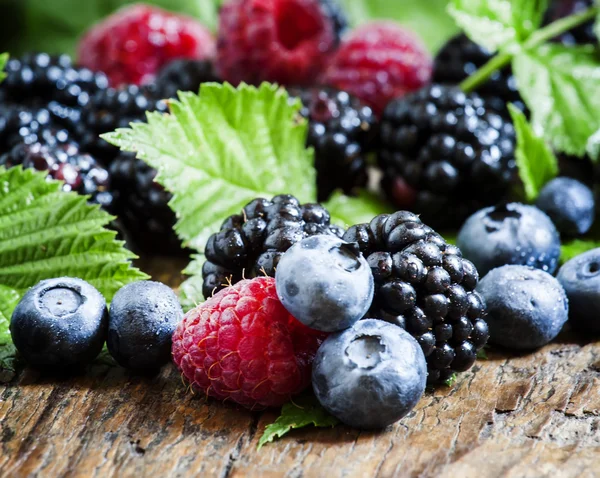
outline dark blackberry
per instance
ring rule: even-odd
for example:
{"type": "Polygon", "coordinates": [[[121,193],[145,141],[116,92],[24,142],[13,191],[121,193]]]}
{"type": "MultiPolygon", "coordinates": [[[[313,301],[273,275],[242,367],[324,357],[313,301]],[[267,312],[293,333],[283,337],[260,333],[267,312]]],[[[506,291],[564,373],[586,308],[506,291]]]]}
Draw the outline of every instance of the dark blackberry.
{"type": "Polygon", "coordinates": [[[488,336],[484,301],[475,290],[478,280],[478,274],[473,264],[463,258],[459,249],[455,246],[447,244],[443,238],[423,223],[417,215],[406,211],[400,211],[390,215],[379,215],[368,224],[353,225],[344,235],[344,240],[358,243],[372,269],[375,281],[375,296],[369,317],[377,317],[404,327],[420,343],[428,363],[430,384],[446,381],[454,372],[466,371],[475,361],[477,352],[486,344],[488,336]]]}
{"type": "Polygon", "coordinates": [[[516,168],[514,156],[515,136],[513,125],[501,116],[490,111],[486,103],[476,94],[465,94],[456,88],[434,84],[418,92],[393,101],[386,107],[380,127],[380,150],[378,156],[379,164],[383,172],[382,187],[397,207],[409,209],[423,215],[425,221],[439,228],[456,226],[461,224],[469,215],[487,205],[494,204],[506,196],[516,177],[516,168]]]}
{"type": "MultiPolygon", "coordinates": [[[[489,61],[494,55],[481,46],[472,41],[464,34],[459,34],[451,39],[438,53],[434,61],[433,82],[441,84],[457,85],[489,61]]],[[[527,110],[517,90],[516,80],[509,65],[509,67],[496,71],[486,82],[477,89],[477,93],[484,98],[490,107],[503,114],[508,114],[507,103],[513,103],[523,111],[527,110]]]]}
{"type": "Polygon", "coordinates": [[[320,0],[324,12],[333,22],[336,34],[337,42],[339,43],[344,34],[348,31],[349,27],[348,19],[344,10],[338,0],[320,0]]]}
{"type": "Polygon", "coordinates": [[[20,58],[10,58],[5,69],[7,76],[0,86],[0,95],[4,101],[26,105],[37,105],[55,101],[61,104],[73,107],[82,107],[87,105],[92,95],[108,87],[108,80],[103,73],[93,72],[86,68],[78,68],[73,65],[68,55],[53,56],[46,53],[29,53],[20,58]]]}
{"type": "Polygon", "coordinates": [[[176,220],[175,214],[168,205],[171,195],[155,182],[156,171],[142,161],[136,158],[134,153],[122,152],[110,165],[112,188],[115,198],[113,209],[127,230],[134,246],[144,252],[177,253],[181,251],[181,243],[173,230],[176,220]]]}
{"type": "Polygon", "coordinates": [[[215,73],[213,62],[189,59],[178,59],[171,62],[161,69],[156,79],[155,84],[160,96],[164,98],[177,98],[177,91],[190,91],[198,94],[201,84],[209,82],[221,82],[215,73]]]}
{"type": "MultiPolygon", "coordinates": [[[[554,0],[550,5],[546,17],[546,24],[574,14],[581,13],[594,5],[594,0],[554,0]]],[[[560,35],[556,40],[566,45],[585,44],[595,44],[599,41],[594,30],[594,21],[592,20],[560,35]]]]}
{"type": "Polygon", "coordinates": [[[91,196],[91,202],[97,203],[106,208],[111,209],[113,197],[110,191],[109,173],[103,168],[88,154],[82,153],[76,144],[70,143],[51,145],[37,143],[31,144],[19,143],[8,152],[0,157],[0,165],[9,168],[20,164],[25,168],[31,168],[41,171],[47,171],[50,178],[64,181],[63,190],[72,191],[91,196]]]}
{"type": "Polygon", "coordinates": [[[315,149],[315,164],[317,172],[318,201],[326,201],[335,189],[341,189],[349,195],[366,185],[368,180],[366,155],[371,151],[374,141],[376,121],[372,110],[346,92],[324,87],[305,88],[290,88],[289,92],[292,97],[299,97],[304,105],[300,113],[309,120],[309,129],[307,144],[315,149]]]}
{"type": "Polygon", "coordinates": [[[271,201],[260,198],[254,200],[247,204],[239,215],[234,215],[226,219],[222,225],[220,231],[210,236],[205,247],[206,262],[203,267],[203,293],[206,299],[229,283],[235,283],[245,278],[250,278],[265,274],[273,277],[280,258],[292,245],[309,236],[320,234],[333,234],[339,237],[343,236],[343,230],[336,226],[331,225],[329,212],[320,204],[309,204],[301,205],[297,199],[289,195],[280,195],[274,197],[271,201]]]}
{"type": "Polygon", "coordinates": [[[167,112],[167,103],[162,100],[153,86],[143,86],[129,85],[117,89],[111,88],[99,91],[82,110],[80,120],[71,126],[76,130],[82,150],[89,152],[106,164],[110,164],[115,157],[119,155],[119,150],[99,137],[100,134],[111,132],[119,128],[128,128],[131,122],[142,122],[146,120],[146,111],[152,111],[167,112]]]}

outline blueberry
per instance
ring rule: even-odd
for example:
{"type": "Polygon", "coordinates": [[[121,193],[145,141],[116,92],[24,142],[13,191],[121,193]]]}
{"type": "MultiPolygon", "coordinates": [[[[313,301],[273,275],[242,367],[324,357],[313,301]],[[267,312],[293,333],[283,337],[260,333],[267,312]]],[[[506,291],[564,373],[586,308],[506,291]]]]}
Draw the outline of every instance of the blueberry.
{"type": "MultiPolygon", "coordinates": [[[[490,341],[509,348],[518,349],[533,349],[545,345],[557,336],[568,317],[568,301],[564,289],[556,279],[549,274],[541,270],[519,265],[508,265],[493,270],[480,281],[477,290],[486,302],[488,314],[486,320],[489,327],[490,341]]],[[[472,337],[477,338],[474,330],[472,337]]],[[[480,329],[477,333],[484,333],[480,329]]]]}
{"type": "Polygon", "coordinates": [[[585,234],[592,226],[595,214],[595,204],[593,192],[584,184],[574,179],[565,177],[559,177],[546,184],[537,199],[536,205],[550,217],[560,232],[566,235],[573,236],[585,234]]]}
{"type": "Polygon", "coordinates": [[[68,367],[82,365],[91,362],[102,349],[106,336],[108,317],[105,299],[92,285],[80,279],[64,277],[42,281],[28,291],[18,304],[13,313],[10,324],[10,330],[15,347],[28,364],[40,368],[68,367]]]}
{"type": "Polygon", "coordinates": [[[569,320],[573,327],[585,332],[600,334],[600,317],[597,312],[600,308],[600,247],[589,251],[574,258],[564,264],[559,271],[557,278],[564,288],[569,300],[569,320]]]}
{"type": "Polygon", "coordinates": [[[557,230],[548,216],[536,207],[515,203],[482,209],[470,217],[461,228],[457,240],[457,244],[466,258],[473,262],[480,275],[484,275],[494,268],[510,264],[531,266],[553,274],[557,267],[560,254],[560,240],[557,230]]]}
{"type": "MultiPolygon", "coordinates": [[[[291,247],[282,257],[276,271],[276,285],[279,298],[288,311],[298,320],[309,327],[326,332],[339,331],[350,327],[364,316],[371,306],[374,292],[374,281],[370,266],[362,255],[356,243],[348,243],[334,236],[326,235],[317,235],[305,239],[291,247]]],[[[397,299],[400,314],[403,310],[403,303],[410,300],[410,290],[394,290],[390,291],[397,299]]]]}
{"type": "Polygon", "coordinates": [[[183,317],[183,312],[175,294],[170,288],[161,283],[149,281],[142,281],[126,285],[120,289],[114,297],[110,307],[109,326],[107,344],[109,352],[121,366],[140,371],[153,371],[167,363],[170,359],[172,336],[176,326],[183,317]]]}
{"type": "Polygon", "coordinates": [[[320,402],[330,413],[349,426],[364,429],[383,428],[401,419],[416,405],[425,390],[427,375],[426,361],[420,345],[409,333],[394,325],[375,319],[368,319],[357,322],[352,328],[331,335],[323,342],[316,355],[313,365],[312,379],[314,392],[320,402]]]}

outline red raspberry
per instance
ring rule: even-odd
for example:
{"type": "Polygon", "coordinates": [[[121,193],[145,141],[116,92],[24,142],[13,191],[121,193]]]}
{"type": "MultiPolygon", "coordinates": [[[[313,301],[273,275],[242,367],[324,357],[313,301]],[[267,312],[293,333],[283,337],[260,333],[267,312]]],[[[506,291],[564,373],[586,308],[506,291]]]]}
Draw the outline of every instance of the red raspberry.
{"type": "Polygon", "coordinates": [[[188,312],[174,333],[172,352],[174,362],[187,380],[206,394],[221,400],[229,399],[248,408],[255,409],[280,406],[309,385],[312,362],[317,350],[325,335],[306,327],[289,314],[277,297],[275,279],[268,277],[261,277],[250,280],[244,280],[219,292],[203,304],[188,312]]]}
{"type": "Polygon", "coordinates": [[[236,85],[242,82],[257,84],[263,81],[277,82],[284,85],[292,84],[299,85],[312,83],[335,48],[338,40],[335,29],[335,22],[327,13],[320,0],[230,0],[223,5],[220,12],[219,34],[217,46],[217,70],[223,79],[236,85]]]}
{"type": "Polygon", "coordinates": [[[430,82],[432,71],[432,58],[419,38],[414,34],[391,22],[378,22],[365,25],[354,31],[347,40],[343,42],[324,74],[324,83],[350,93],[367,103],[377,114],[381,114],[389,101],[418,89],[430,82]]]}
{"type": "Polygon", "coordinates": [[[123,8],[90,29],[81,40],[78,49],[78,60],[80,64],[93,70],[106,72],[112,86],[118,86],[122,84],[141,84],[151,82],[160,68],[175,58],[211,59],[215,52],[215,41],[210,32],[193,18],[177,15],[155,7],[141,4],[123,8]]]}

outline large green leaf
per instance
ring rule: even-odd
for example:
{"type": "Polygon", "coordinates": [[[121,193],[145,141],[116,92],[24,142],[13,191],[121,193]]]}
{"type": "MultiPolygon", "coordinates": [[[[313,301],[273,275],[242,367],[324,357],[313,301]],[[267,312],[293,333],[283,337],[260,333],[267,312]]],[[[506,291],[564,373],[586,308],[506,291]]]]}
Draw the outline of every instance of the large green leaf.
{"type": "Polygon", "coordinates": [[[115,240],[115,232],[104,228],[113,218],[98,207],[87,203],[87,199],[74,193],[61,192],[61,183],[54,181],[47,181],[44,173],[19,168],[5,169],[0,167],[0,344],[9,342],[8,322],[16,304],[27,289],[44,279],[65,276],[78,277],[92,283],[109,301],[119,288],[130,282],[146,279],[146,275],[131,266],[130,260],[135,256],[124,248],[122,242],[115,240]]]}
{"type": "Polygon", "coordinates": [[[449,12],[455,19],[458,25],[477,43],[484,46],[491,51],[502,49],[513,48],[524,42],[540,25],[548,4],[548,0],[451,0],[449,6],[449,12]]]}
{"type": "Polygon", "coordinates": [[[589,138],[600,129],[600,63],[596,49],[591,46],[566,47],[557,43],[521,52],[513,59],[513,67],[521,94],[530,109],[534,126],[542,129],[546,137],[558,151],[580,156],[585,155],[589,138]]]}
{"type": "Polygon", "coordinates": [[[246,204],[256,197],[269,198],[278,194],[294,194],[301,202],[314,202],[316,198],[315,173],[312,150],[305,149],[307,122],[299,116],[300,100],[291,101],[286,91],[274,85],[264,83],[258,88],[242,85],[237,89],[228,84],[204,84],[200,94],[182,93],[179,101],[170,102],[171,114],[148,114],[148,123],[134,123],[131,128],[104,135],[104,139],[128,151],[134,151],[143,160],[158,170],[157,181],[174,194],[170,204],[178,218],[175,228],[180,237],[196,250],[202,251],[209,235],[217,231],[224,218],[239,213],[246,204]]]}

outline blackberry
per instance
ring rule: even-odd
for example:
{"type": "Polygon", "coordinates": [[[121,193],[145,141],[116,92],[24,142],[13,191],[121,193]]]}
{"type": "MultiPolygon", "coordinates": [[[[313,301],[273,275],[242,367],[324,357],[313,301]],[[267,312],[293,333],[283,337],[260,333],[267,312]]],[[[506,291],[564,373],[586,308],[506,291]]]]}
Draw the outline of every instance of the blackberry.
{"type": "Polygon", "coordinates": [[[73,107],[82,107],[88,104],[92,95],[108,87],[108,80],[103,73],[93,72],[86,68],[78,68],[73,65],[68,55],[53,56],[46,53],[29,53],[20,58],[11,58],[7,63],[5,71],[7,75],[0,87],[0,95],[4,101],[24,105],[46,103],[53,101],[73,107]]]}
{"type": "MultiPolygon", "coordinates": [[[[472,41],[464,34],[459,34],[451,39],[438,53],[434,61],[433,77],[432,82],[441,84],[457,85],[489,61],[494,55],[483,47],[472,41]]],[[[486,82],[477,89],[477,93],[484,98],[490,107],[503,114],[508,115],[507,104],[512,102],[523,111],[527,110],[517,90],[516,80],[509,65],[509,67],[496,71],[486,82]]]]}
{"type": "Polygon", "coordinates": [[[318,201],[326,201],[335,189],[341,189],[348,194],[352,194],[357,189],[366,185],[368,180],[366,156],[374,146],[376,120],[372,110],[347,93],[336,89],[315,87],[306,89],[290,88],[289,92],[292,97],[299,97],[304,105],[300,113],[309,120],[309,129],[307,144],[315,149],[315,164],[317,172],[318,201]]]}
{"type": "Polygon", "coordinates": [[[380,127],[381,148],[377,158],[383,173],[382,188],[398,208],[411,209],[423,215],[425,221],[439,228],[456,226],[461,224],[470,214],[505,197],[516,177],[516,168],[514,156],[515,136],[513,125],[501,116],[490,110],[485,102],[476,94],[465,94],[456,88],[434,84],[418,92],[393,101],[386,107],[380,127]]]}
{"type": "Polygon", "coordinates": [[[99,137],[100,134],[111,132],[118,128],[127,128],[133,122],[142,122],[146,120],[146,111],[152,111],[167,112],[167,103],[161,99],[155,87],[151,86],[144,86],[128,85],[117,89],[111,88],[97,92],[82,111],[80,120],[71,126],[77,131],[81,148],[102,160],[105,164],[109,164],[119,154],[119,150],[99,137]]]}
{"type": "MultiPolygon", "coordinates": [[[[550,5],[546,17],[546,22],[550,23],[570,15],[581,13],[594,5],[594,0],[554,0],[550,5]]],[[[573,29],[560,35],[556,40],[566,45],[585,44],[595,44],[599,41],[594,30],[594,21],[592,20],[576,27],[573,29]]]]}
{"type": "Polygon", "coordinates": [[[177,59],[166,65],[159,73],[155,82],[156,87],[161,97],[166,98],[177,98],[177,91],[190,91],[198,94],[201,84],[209,82],[218,82],[220,81],[215,72],[212,62],[199,60],[187,59],[177,59]]]}
{"type": "Polygon", "coordinates": [[[348,19],[344,10],[337,0],[320,0],[321,6],[326,15],[332,20],[338,44],[345,33],[348,31],[349,27],[348,19]]]}
{"type": "Polygon", "coordinates": [[[475,290],[478,280],[478,273],[473,264],[463,258],[460,250],[455,246],[447,244],[443,238],[420,220],[417,215],[406,211],[400,211],[390,215],[381,215],[374,218],[370,223],[351,226],[342,238],[346,241],[358,243],[372,270],[375,281],[375,294],[370,317],[377,317],[404,327],[419,342],[427,359],[430,383],[444,382],[455,372],[467,370],[475,362],[477,351],[484,346],[488,338],[488,329],[485,319],[485,303],[475,290]]]}
{"type": "Polygon", "coordinates": [[[9,168],[20,164],[25,168],[31,168],[41,171],[47,171],[50,178],[64,181],[63,190],[72,191],[91,196],[91,202],[97,203],[107,209],[111,208],[113,198],[110,188],[109,173],[103,168],[88,154],[82,153],[76,144],[68,143],[51,145],[37,143],[31,144],[19,143],[8,152],[0,157],[0,165],[9,168]]]}
{"type": "Polygon", "coordinates": [[[181,244],[173,229],[176,221],[175,214],[168,205],[171,195],[155,182],[156,171],[142,161],[136,158],[134,153],[122,152],[110,165],[112,188],[115,198],[113,209],[125,227],[135,246],[144,252],[176,253],[181,251],[181,244]]]}
{"type": "Polygon", "coordinates": [[[301,205],[295,197],[288,195],[279,195],[270,200],[257,198],[246,205],[240,214],[231,216],[224,221],[219,232],[210,236],[205,247],[206,262],[203,267],[203,293],[206,299],[211,297],[213,293],[222,289],[229,283],[236,283],[245,278],[250,278],[265,274],[274,277],[276,267],[282,255],[294,244],[309,236],[320,234],[332,234],[338,237],[343,236],[343,230],[336,226],[331,225],[329,212],[320,204],[309,204],[301,205]]]}

